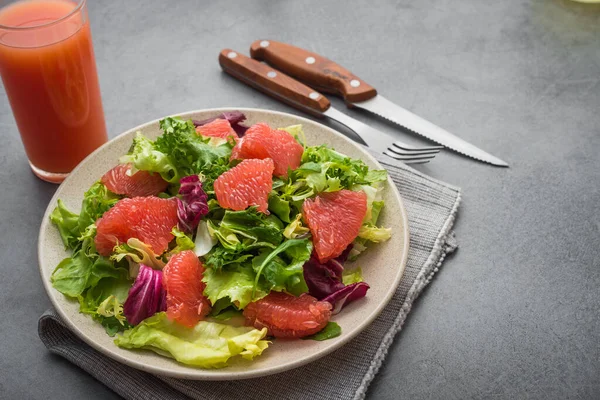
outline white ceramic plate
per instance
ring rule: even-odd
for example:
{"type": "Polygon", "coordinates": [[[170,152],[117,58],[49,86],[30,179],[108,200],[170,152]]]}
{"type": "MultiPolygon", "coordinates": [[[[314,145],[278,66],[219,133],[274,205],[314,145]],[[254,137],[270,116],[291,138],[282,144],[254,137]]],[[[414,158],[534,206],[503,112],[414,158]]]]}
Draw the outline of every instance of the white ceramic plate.
{"type": "MultiPolygon", "coordinates": [[[[331,319],[342,327],[342,336],[324,341],[299,340],[291,341],[276,340],[261,356],[250,362],[237,357],[231,358],[229,368],[210,370],[188,367],[173,360],[145,350],[132,351],[118,348],[100,325],[87,316],[79,313],[77,301],[70,300],[52,287],[50,277],[57,264],[68,255],[65,251],[57,229],[49,222],[49,216],[60,197],[71,210],[79,210],[84,192],[108,170],[118,164],[118,158],[128,151],[136,131],[140,131],[152,139],[160,134],[158,119],[131,129],[112,140],[87,157],[70,175],[58,189],[50,202],[41,225],[38,247],[39,262],[42,279],[47,292],[54,306],[65,322],[78,336],[94,348],[112,358],[135,368],[153,373],[180,378],[202,380],[228,380],[252,378],[277,373],[306,364],[326,355],[351,340],[378,316],[393,295],[401,279],[407,259],[409,239],[406,213],[399,194],[393,182],[389,179],[384,192],[385,205],[381,218],[381,224],[392,228],[392,238],[383,243],[375,245],[358,259],[357,264],[362,267],[364,280],[371,286],[366,297],[351,304],[331,319]]],[[[246,115],[248,124],[265,122],[274,127],[283,127],[302,123],[308,145],[326,144],[351,157],[364,160],[370,167],[381,168],[377,161],[361,148],[341,134],[321,124],[289,114],[265,110],[236,108],[246,115]]],[[[178,114],[186,119],[192,118],[202,120],[233,109],[209,109],[178,114]]]]}

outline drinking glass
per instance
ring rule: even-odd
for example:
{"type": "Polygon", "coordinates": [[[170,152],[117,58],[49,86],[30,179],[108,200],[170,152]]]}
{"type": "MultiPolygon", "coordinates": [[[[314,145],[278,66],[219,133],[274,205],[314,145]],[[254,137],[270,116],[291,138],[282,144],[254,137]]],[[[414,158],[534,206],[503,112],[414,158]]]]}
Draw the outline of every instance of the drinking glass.
{"type": "Polygon", "coordinates": [[[62,182],[71,170],[91,152],[107,141],[107,136],[87,9],[86,0],[75,1],[63,0],[29,0],[11,2],[0,10],[0,73],[31,168],[37,177],[50,182],[62,182]]]}

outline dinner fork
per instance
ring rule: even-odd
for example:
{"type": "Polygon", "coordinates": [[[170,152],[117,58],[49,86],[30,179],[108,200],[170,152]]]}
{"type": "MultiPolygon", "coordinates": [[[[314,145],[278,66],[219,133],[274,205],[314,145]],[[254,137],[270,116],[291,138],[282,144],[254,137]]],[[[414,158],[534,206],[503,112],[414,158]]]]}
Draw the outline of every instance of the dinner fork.
{"type": "Polygon", "coordinates": [[[230,49],[223,49],[219,56],[219,62],[223,70],[241,81],[283,102],[308,113],[320,117],[326,116],[349,128],[372,150],[408,164],[425,163],[433,159],[444,146],[434,146],[418,147],[408,145],[339,111],[332,106],[326,97],[307,86],[279,71],[230,49]]]}

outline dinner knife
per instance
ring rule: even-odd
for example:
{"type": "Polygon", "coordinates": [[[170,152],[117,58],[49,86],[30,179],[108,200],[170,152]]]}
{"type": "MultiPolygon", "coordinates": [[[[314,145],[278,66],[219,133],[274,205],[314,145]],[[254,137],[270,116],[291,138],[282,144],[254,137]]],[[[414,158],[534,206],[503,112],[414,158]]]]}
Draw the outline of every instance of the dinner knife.
{"type": "Polygon", "coordinates": [[[365,142],[370,149],[406,163],[427,163],[431,157],[424,153],[422,157],[402,155],[394,151],[396,139],[365,124],[348,116],[332,107],[328,99],[311,88],[277,70],[269,66],[230,49],[223,49],[219,55],[219,63],[224,71],[241,81],[283,102],[312,115],[319,117],[326,116],[348,127],[359,135],[365,142]]]}
{"type": "Polygon", "coordinates": [[[369,111],[457,152],[483,162],[497,166],[508,167],[507,163],[409,111],[388,100],[378,93],[374,88],[358,77],[332,61],[317,54],[288,44],[270,40],[257,40],[251,45],[250,52],[252,58],[266,62],[276,68],[325,93],[332,93],[343,97],[348,107],[357,107],[369,111]]]}

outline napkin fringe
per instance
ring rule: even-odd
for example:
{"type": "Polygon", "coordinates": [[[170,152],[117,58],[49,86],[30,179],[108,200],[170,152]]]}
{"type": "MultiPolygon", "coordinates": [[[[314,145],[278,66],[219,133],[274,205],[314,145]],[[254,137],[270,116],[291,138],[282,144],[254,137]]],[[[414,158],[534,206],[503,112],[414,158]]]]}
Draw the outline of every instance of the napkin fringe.
{"type": "Polygon", "coordinates": [[[410,312],[414,301],[430,282],[434,275],[438,271],[447,255],[455,251],[457,247],[456,241],[452,229],[461,199],[461,193],[459,191],[450,214],[445,222],[443,227],[435,241],[433,249],[424,266],[420,271],[415,280],[408,293],[397,317],[388,331],[385,335],[373,359],[369,368],[355,394],[354,400],[363,400],[366,395],[368,387],[381,367],[389,349],[395,337],[402,329],[406,318],[410,312]]]}

